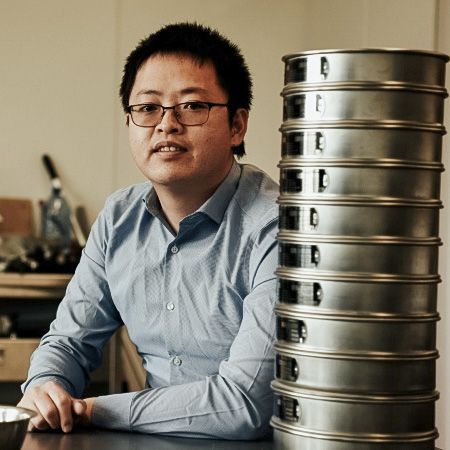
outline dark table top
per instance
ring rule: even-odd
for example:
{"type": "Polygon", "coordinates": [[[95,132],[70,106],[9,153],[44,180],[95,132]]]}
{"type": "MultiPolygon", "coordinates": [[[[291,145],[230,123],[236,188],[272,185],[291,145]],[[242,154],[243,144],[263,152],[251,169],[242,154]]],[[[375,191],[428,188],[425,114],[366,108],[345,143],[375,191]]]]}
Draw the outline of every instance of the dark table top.
{"type": "Polygon", "coordinates": [[[100,430],[80,430],[67,434],[59,432],[46,432],[28,433],[21,450],[137,450],[147,449],[164,450],[274,450],[272,440],[256,441],[232,441],[205,439],[179,438],[153,435],[100,430]]]}
{"type": "Polygon", "coordinates": [[[274,450],[274,444],[271,439],[256,441],[231,441],[207,439],[180,438],[113,431],[101,430],[84,430],[80,429],[68,434],[60,432],[42,432],[28,433],[21,450],[142,450],[146,449],[159,450],[274,450]]]}

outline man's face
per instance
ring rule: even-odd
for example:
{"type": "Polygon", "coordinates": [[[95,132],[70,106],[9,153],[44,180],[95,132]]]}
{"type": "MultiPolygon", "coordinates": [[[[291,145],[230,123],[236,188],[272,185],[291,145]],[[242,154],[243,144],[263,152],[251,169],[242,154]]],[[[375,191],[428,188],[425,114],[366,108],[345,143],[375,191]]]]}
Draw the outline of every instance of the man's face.
{"type": "MultiPolygon", "coordinates": [[[[232,124],[229,123],[227,107],[211,107],[208,121],[202,125],[188,126],[179,123],[173,110],[166,111],[160,123],[152,128],[137,127],[129,118],[129,140],[132,153],[138,167],[142,172],[156,187],[165,186],[176,189],[190,189],[194,192],[204,189],[214,189],[226,176],[234,159],[231,148],[241,143],[245,135],[247,120],[247,111],[242,109],[237,112],[232,124]]],[[[153,103],[170,106],[189,101],[200,101],[218,103],[227,103],[229,97],[219,84],[214,66],[208,61],[200,65],[188,56],[171,54],[151,56],[139,69],[130,97],[129,104],[153,103]]]]}

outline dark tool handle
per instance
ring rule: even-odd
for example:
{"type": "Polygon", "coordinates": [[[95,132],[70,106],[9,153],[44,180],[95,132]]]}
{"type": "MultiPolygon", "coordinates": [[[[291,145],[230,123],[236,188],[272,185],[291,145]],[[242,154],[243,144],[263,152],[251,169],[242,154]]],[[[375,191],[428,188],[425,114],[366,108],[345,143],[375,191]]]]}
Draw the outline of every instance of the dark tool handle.
{"type": "Polygon", "coordinates": [[[58,178],[58,176],[52,161],[49,155],[45,154],[42,157],[43,162],[46,169],[49,175],[52,180],[56,178],[58,178]]]}

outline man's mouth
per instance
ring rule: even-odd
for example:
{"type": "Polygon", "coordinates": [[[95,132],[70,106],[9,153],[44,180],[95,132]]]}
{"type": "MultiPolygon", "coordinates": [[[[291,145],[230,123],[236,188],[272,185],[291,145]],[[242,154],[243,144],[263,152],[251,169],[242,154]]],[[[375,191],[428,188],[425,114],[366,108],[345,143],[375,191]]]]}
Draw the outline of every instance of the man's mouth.
{"type": "Polygon", "coordinates": [[[164,146],[159,148],[155,151],[160,152],[172,152],[181,151],[183,150],[179,147],[171,146],[164,146]]]}
{"type": "Polygon", "coordinates": [[[186,150],[184,147],[170,143],[168,144],[159,144],[155,146],[154,151],[154,152],[159,153],[157,152],[164,153],[183,152],[186,150]]]}

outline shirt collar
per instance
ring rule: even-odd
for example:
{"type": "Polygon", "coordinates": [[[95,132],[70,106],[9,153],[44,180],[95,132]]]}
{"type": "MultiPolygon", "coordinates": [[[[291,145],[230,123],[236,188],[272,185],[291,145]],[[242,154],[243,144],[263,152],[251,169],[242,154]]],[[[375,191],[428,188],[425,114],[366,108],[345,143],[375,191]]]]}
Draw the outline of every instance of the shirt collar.
{"type": "MultiPolygon", "coordinates": [[[[235,160],[229,172],[229,173],[210,198],[193,214],[202,213],[209,217],[218,224],[220,223],[231,199],[236,191],[241,172],[241,167],[235,160]]],[[[143,200],[146,206],[146,209],[154,216],[165,220],[157,194],[152,186],[151,189],[143,200]]]]}
{"type": "Polygon", "coordinates": [[[162,215],[162,211],[159,199],[153,186],[151,186],[149,191],[146,196],[142,199],[145,205],[147,210],[154,216],[156,217],[160,217],[162,215]]]}
{"type": "Polygon", "coordinates": [[[241,168],[235,160],[227,176],[212,195],[197,211],[205,214],[218,224],[221,222],[225,212],[233,196],[236,191],[241,173],[241,168]]]}

